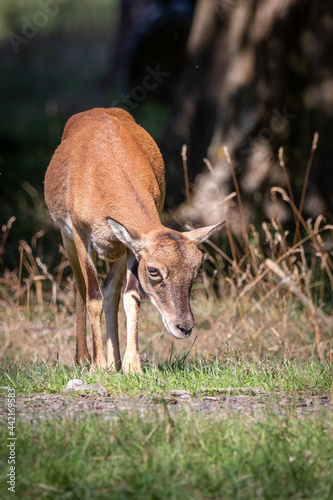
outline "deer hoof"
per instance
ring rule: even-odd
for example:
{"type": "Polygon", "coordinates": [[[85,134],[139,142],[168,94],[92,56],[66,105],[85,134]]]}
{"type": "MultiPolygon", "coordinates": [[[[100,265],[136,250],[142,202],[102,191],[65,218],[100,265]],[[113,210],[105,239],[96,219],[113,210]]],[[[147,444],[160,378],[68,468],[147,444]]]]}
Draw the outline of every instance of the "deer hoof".
{"type": "Polygon", "coordinates": [[[140,358],[139,354],[134,356],[129,356],[125,355],[122,365],[123,372],[127,374],[136,373],[142,374],[142,371],[140,358]]]}

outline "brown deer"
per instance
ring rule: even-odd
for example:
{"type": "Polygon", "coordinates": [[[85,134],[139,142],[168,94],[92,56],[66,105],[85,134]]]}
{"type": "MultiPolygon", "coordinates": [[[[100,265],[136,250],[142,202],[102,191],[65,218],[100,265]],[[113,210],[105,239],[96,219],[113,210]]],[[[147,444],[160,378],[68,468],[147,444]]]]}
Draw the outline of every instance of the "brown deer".
{"type": "Polygon", "coordinates": [[[192,284],[203,262],[203,255],[196,247],[220,227],[223,223],[182,233],[168,229],[161,224],[158,213],[162,210],[165,193],[164,163],[158,147],[150,135],[134,121],[131,115],[122,109],[113,108],[109,109],[94,109],[74,115],[66,124],[60,145],[55,152],[45,176],[45,199],[51,216],[61,229],[65,249],[76,280],[76,361],[82,363],[91,361],[86,342],[86,307],[91,325],[93,352],[93,365],[103,368],[121,369],[117,317],[121,289],[126,273],[126,284],[123,294],[123,299],[127,322],[127,345],[122,367],[125,372],[141,370],[138,343],[138,316],[140,304],[140,285],[160,313],[166,328],[173,337],[182,338],[189,336],[194,325],[194,318],[190,306],[190,292],[192,284]],[[101,289],[98,283],[96,267],[96,253],[100,259],[110,261],[112,265],[101,289]],[[100,319],[104,301],[107,335],[107,363],[104,355],[100,319]]]}

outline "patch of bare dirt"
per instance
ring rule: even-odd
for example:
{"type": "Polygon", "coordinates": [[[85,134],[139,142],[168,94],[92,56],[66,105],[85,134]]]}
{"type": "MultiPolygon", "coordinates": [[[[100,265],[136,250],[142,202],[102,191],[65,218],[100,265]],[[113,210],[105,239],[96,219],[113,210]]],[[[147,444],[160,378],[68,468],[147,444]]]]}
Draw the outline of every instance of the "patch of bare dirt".
{"type": "MultiPolygon", "coordinates": [[[[300,417],[315,414],[319,414],[331,409],[331,400],[326,394],[322,395],[302,394],[292,395],[283,393],[271,394],[261,391],[254,393],[240,394],[234,395],[230,392],[225,394],[198,394],[194,397],[185,391],[172,391],[165,395],[143,395],[135,397],[124,395],[112,395],[102,396],[93,392],[79,392],[65,392],[61,394],[32,394],[28,396],[18,396],[16,402],[16,420],[31,421],[45,420],[57,417],[79,418],[90,413],[100,416],[105,419],[112,419],[124,411],[139,414],[162,411],[167,407],[170,412],[180,412],[189,410],[207,417],[221,418],[232,412],[254,420],[259,420],[266,414],[272,413],[283,415],[291,412],[300,417]]],[[[0,399],[0,421],[4,423],[7,419],[7,397],[0,399]]]]}

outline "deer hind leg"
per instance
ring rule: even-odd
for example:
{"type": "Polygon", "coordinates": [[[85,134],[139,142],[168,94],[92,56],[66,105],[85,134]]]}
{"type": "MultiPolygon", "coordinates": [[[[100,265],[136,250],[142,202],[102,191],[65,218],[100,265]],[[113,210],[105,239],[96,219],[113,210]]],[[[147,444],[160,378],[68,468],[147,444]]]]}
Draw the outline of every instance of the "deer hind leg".
{"type": "Polygon", "coordinates": [[[104,308],[106,320],[107,334],[107,365],[109,369],[112,368],[118,371],[121,369],[121,361],[119,348],[118,325],[118,313],[119,303],[122,285],[124,279],[126,267],[126,252],[118,261],[114,262],[103,284],[104,308]]]}
{"type": "Polygon", "coordinates": [[[75,359],[77,363],[82,364],[91,362],[91,360],[87,346],[86,333],[86,287],[83,275],[81,269],[74,241],[62,232],[62,236],[64,245],[69,262],[74,274],[75,282],[76,319],[76,355],[75,359]]]}
{"type": "Polygon", "coordinates": [[[89,237],[85,236],[84,232],[80,232],[74,225],[73,230],[74,241],[87,292],[86,305],[90,321],[91,327],[93,350],[93,365],[99,368],[106,368],[107,366],[103,350],[103,346],[100,317],[103,309],[103,297],[98,282],[97,275],[97,271],[92,258],[89,253],[88,249],[89,243],[89,237]]]}
{"type": "Polygon", "coordinates": [[[132,254],[129,254],[127,261],[127,274],[126,285],[123,296],[123,300],[127,323],[127,343],[125,355],[123,361],[123,369],[126,373],[133,372],[142,372],[140,358],[138,340],[138,318],[141,300],[140,295],[140,289],[138,277],[138,262],[132,254]]]}

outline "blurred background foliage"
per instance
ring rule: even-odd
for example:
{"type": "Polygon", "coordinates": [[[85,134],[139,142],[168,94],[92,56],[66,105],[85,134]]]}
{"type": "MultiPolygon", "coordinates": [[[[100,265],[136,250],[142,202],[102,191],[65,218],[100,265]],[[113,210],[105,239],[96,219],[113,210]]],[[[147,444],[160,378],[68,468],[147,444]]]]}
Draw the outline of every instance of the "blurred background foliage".
{"type": "Polygon", "coordinates": [[[0,89],[1,111],[0,134],[0,221],[3,225],[12,215],[16,217],[2,259],[6,267],[17,267],[19,239],[31,240],[33,235],[48,230],[50,235],[43,243],[51,263],[57,252],[52,234],[43,199],[43,177],[54,150],[59,143],[65,122],[72,114],[94,107],[122,106],[133,114],[138,122],[148,130],[159,144],[166,160],[167,174],[167,208],[174,211],[176,219],[182,222],[213,223],[229,214],[231,230],[239,236],[239,212],[231,203],[224,204],[220,201],[235,189],[222,146],[228,146],[239,181],[247,223],[274,216],[288,225],[293,223],[292,211],[271,200],[270,189],[273,185],[287,185],[278,162],[277,149],[284,145],[290,178],[297,205],[301,195],[305,170],[314,132],[319,131],[319,142],[310,176],[304,208],[305,215],[315,217],[321,213],[332,220],[333,206],[332,139],[333,99],[333,67],[332,58],[333,2],[315,3],[305,0],[178,0],[93,0],[2,0],[0,4],[0,89]],[[188,172],[193,195],[191,203],[185,203],[184,175],[181,154],[182,144],[188,145],[188,172]],[[145,86],[147,72],[153,74],[158,85],[145,86]],[[207,156],[213,166],[214,176],[202,160],[207,156]]]}

